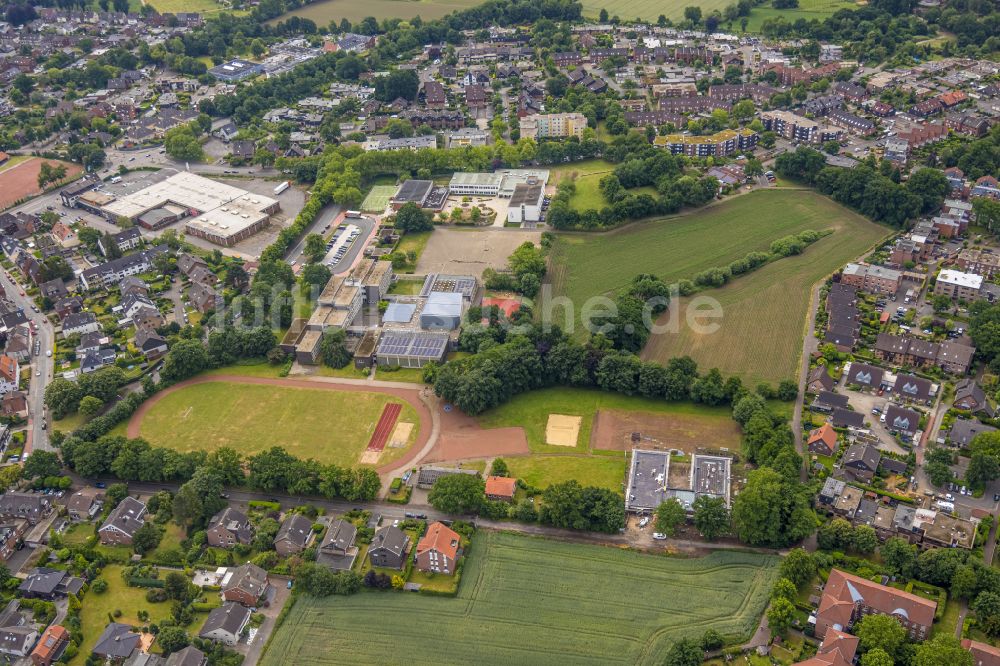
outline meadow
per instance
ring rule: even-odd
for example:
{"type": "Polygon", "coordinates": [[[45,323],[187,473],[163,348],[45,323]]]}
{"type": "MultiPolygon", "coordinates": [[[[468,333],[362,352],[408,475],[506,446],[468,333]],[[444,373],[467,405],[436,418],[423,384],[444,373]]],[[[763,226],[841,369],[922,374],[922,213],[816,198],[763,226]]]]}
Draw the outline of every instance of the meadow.
{"type": "Polygon", "coordinates": [[[388,18],[411,19],[418,16],[425,20],[437,19],[453,12],[462,10],[480,4],[480,0],[367,0],[363,3],[350,0],[322,0],[303,6],[269,22],[287,20],[291,15],[311,19],[320,26],[325,26],[332,21],[340,22],[343,18],[356,22],[371,15],[380,21],[388,18]]]}
{"type": "MultiPolygon", "coordinates": [[[[684,20],[683,9],[693,4],[701,7],[704,17],[716,10],[722,12],[728,4],[733,4],[731,0],[701,0],[697,3],[675,0],[666,2],[650,0],[582,0],[584,16],[595,18],[600,14],[601,9],[606,9],[611,16],[618,15],[622,20],[640,19],[654,21],[662,14],[674,21],[684,20]]],[[[800,0],[799,7],[795,9],[781,10],[773,9],[769,4],[753,8],[747,28],[748,32],[758,31],[766,18],[782,16],[792,23],[802,17],[807,20],[817,19],[821,20],[844,8],[852,8],[858,6],[851,0],[800,0]]],[[[735,21],[732,30],[739,31],[739,21],[735,21]]]]}
{"type": "Polygon", "coordinates": [[[767,380],[784,379],[791,374],[801,346],[802,328],[811,285],[846,262],[855,258],[888,234],[888,230],[811,191],[776,189],[754,191],[688,214],[635,224],[604,234],[560,233],[551,251],[549,277],[555,295],[569,297],[576,314],[572,321],[561,307],[553,308],[552,322],[562,325],[569,323],[577,340],[587,337],[578,315],[588,298],[613,295],[639,273],[654,273],[669,283],[687,279],[708,268],[726,265],[752,251],[767,251],[773,240],[808,229],[834,231],[797,257],[781,259],[749,275],[737,278],[725,288],[702,293],[720,300],[725,310],[722,332],[695,340],[690,331],[657,335],[647,344],[646,357],[661,360],[689,352],[704,368],[716,367],[747,379],[767,380]],[[747,349],[758,350],[747,356],[747,349]]]}
{"type": "Polygon", "coordinates": [[[740,641],[755,630],[777,572],[778,557],[751,553],[717,552],[703,558],[682,559],[590,545],[572,544],[506,533],[480,532],[474,538],[456,598],[367,591],[348,597],[300,597],[274,636],[260,663],[264,666],[328,664],[333,653],[341,664],[464,664],[481,662],[487,654],[491,663],[660,664],[674,641],[685,636],[700,637],[709,627],[740,641]]]}
{"type": "MultiPolygon", "coordinates": [[[[599,184],[602,177],[613,172],[615,165],[604,160],[596,159],[577,162],[567,165],[556,166],[550,169],[550,183],[557,184],[565,180],[573,180],[576,185],[576,189],[569,202],[572,209],[579,211],[594,209],[599,210],[608,204],[599,188],[599,184]]],[[[646,192],[656,197],[656,190],[652,187],[642,187],[629,190],[634,193],[646,192]]]]}
{"type": "MultiPolygon", "coordinates": [[[[385,394],[242,384],[220,381],[186,386],[155,401],[145,415],[140,415],[139,435],[154,445],[170,447],[180,451],[209,450],[227,446],[249,455],[277,445],[296,456],[346,466],[356,466],[386,403],[400,401],[385,394]]],[[[417,424],[410,436],[410,445],[416,439],[420,421],[411,405],[404,403],[399,420],[417,424]]],[[[408,449],[387,447],[378,464],[383,464],[399,458],[408,449]]]]}

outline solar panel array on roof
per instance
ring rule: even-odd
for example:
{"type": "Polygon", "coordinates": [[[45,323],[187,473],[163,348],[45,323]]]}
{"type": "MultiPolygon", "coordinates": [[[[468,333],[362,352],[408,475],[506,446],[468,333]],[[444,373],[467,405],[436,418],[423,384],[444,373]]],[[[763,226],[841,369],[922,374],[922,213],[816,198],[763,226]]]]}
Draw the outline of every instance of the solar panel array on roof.
{"type": "Polygon", "coordinates": [[[422,333],[411,331],[385,331],[379,341],[377,353],[378,357],[393,356],[402,356],[433,360],[442,358],[448,343],[448,336],[444,334],[422,333]]]}

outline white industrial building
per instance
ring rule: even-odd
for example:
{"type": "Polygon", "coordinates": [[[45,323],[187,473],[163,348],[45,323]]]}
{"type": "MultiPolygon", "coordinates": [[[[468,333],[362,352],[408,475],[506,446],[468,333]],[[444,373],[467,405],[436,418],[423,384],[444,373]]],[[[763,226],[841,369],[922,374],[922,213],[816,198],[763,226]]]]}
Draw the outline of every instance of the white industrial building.
{"type": "Polygon", "coordinates": [[[109,219],[124,217],[134,221],[161,208],[173,219],[187,218],[185,232],[219,245],[230,247],[268,226],[270,216],[279,210],[280,205],[277,200],[186,172],[181,172],[164,180],[105,205],[102,210],[109,219]]]}
{"type": "Polygon", "coordinates": [[[544,187],[540,184],[519,183],[515,188],[510,200],[507,213],[508,223],[537,222],[541,220],[544,197],[544,187]]]}

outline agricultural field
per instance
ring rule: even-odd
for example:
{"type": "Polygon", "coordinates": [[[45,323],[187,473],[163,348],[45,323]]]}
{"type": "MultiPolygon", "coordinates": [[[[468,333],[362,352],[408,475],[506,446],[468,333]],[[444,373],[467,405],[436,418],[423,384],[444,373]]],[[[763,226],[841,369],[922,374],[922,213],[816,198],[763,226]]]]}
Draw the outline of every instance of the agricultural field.
{"type": "MultiPolygon", "coordinates": [[[[632,19],[636,18],[654,21],[662,14],[674,21],[684,20],[683,9],[692,3],[676,0],[658,2],[651,0],[582,0],[583,12],[586,17],[597,18],[601,9],[606,9],[611,16],[617,15],[624,19],[632,19]]],[[[817,19],[821,20],[844,8],[857,7],[856,3],[851,0],[800,0],[800,8],[788,10],[776,10],[769,6],[756,7],[752,10],[747,29],[750,33],[759,29],[765,19],[782,15],[791,23],[801,18],[808,20],[817,19]]],[[[731,0],[704,0],[696,4],[702,8],[703,17],[716,10],[722,12],[727,5],[732,4],[731,0]]],[[[739,31],[738,20],[732,29],[739,31]]]]}
{"type": "Polygon", "coordinates": [[[332,21],[339,22],[343,17],[355,23],[371,15],[378,20],[396,18],[406,20],[419,16],[425,20],[437,19],[453,12],[462,10],[480,4],[480,0],[367,0],[363,2],[356,2],[352,0],[320,0],[285,14],[271,22],[287,20],[291,16],[298,16],[312,20],[320,26],[325,26],[332,21]]]}
{"type": "Polygon", "coordinates": [[[692,213],[635,224],[604,234],[560,233],[551,251],[549,276],[555,295],[569,297],[574,311],[572,319],[563,308],[553,308],[552,320],[582,340],[588,335],[579,322],[579,312],[589,298],[613,295],[639,273],[654,273],[671,284],[708,268],[725,265],[751,251],[766,251],[773,240],[805,229],[834,231],[811,246],[799,257],[781,259],[720,289],[702,293],[719,299],[725,309],[722,333],[687,343],[690,332],[657,336],[648,343],[645,356],[661,360],[689,352],[704,368],[716,367],[747,379],[770,380],[788,378],[798,355],[810,286],[887,235],[888,230],[865,219],[817,193],[806,190],[766,189],[743,195],[692,213]],[[767,340],[767,354],[758,349],[760,340],[767,340]],[[773,303],[752,301],[773,295],[773,303]]]}
{"type": "Polygon", "coordinates": [[[398,188],[394,185],[374,185],[368,193],[361,206],[361,211],[381,214],[384,212],[394,194],[398,188]]]}
{"type": "MultiPolygon", "coordinates": [[[[235,448],[245,454],[252,454],[278,444],[295,456],[346,466],[357,465],[385,405],[400,400],[381,393],[276,386],[213,381],[183,387],[152,401],[146,413],[138,412],[129,426],[130,436],[142,436],[154,445],[170,447],[181,451],[210,450],[223,446],[235,448]]],[[[402,456],[415,439],[419,430],[419,420],[412,406],[404,402],[399,421],[415,424],[406,447],[385,449],[378,464],[385,464],[402,456]]]]}
{"type": "Polygon", "coordinates": [[[203,14],[211,14],[225,11],[235,14],[241,14],[242,12],[230,9],[227,5],[213,0],[148,0],[148,4],[152,5],[158,12],[163,13],[190,12],[197,12],[203,14]]]}
{"type": "Polygon", "coordinates": [[[738,641],[754,632],[777,573],[777,557],[751,553],[717,552],[703,558],[677,559],[597,546],[566,543],[504,533],[480,532],[474,537],[457,598],[430,597],[417,594],[362,592],[349,597],[314,598],[302,595],[272,639],[260,663],[264,666],[327,664],[332,653],[344,664],[403,663],[467,664],[480,661],[488,653],[492,663],[549,664],[557,662],[580,664],[660,664],[674,641],[685,636],[700,637],[709,626],[738,641]]]}
{"type": "MultiPolygon", "coordinates": [[[[677,333],[652,336],[643,352],[643,358],[664,361],[674,356],[689,355],[703,367],[718,367],[724,375],[738,374],[749,386],[764,381],[774,384],[795,377],[813,286],[848,261],[856,258],[887,235],[888,230],[842,208],[828,219],[835,233],[816,242],[801,255],[778,260],[721,288],[702,293],[718,300],[724,314],[717,322],[720,328],[713,334],[700,334],[681,324],[677,333]]],[[[682,313],[689,299],[681,299],[678,310],[682,313]]]]}

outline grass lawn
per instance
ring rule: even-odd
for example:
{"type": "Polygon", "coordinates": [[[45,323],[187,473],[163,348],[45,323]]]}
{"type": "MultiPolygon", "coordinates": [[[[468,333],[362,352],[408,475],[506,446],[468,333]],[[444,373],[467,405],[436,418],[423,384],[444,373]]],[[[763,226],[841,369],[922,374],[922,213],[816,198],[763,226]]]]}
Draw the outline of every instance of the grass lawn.
{"type": "Polygon", "coordinates": [[[566,543],[503,533],[481,532],[474,537],[457,598],[444,598],[402,593],[364,592],[347,597],[301,597],[274,636],[260,663],[264,666],[328,664],[330,654],[349,655],[345,663],[400,663],[404,660],[388,658],[390,646],[405,646],[406,663],[462,664],[481,661],[485,653],[497,664],[662,664],[671,645],[682,636],[700,637],[708,625],[733,638],[744,639],[754,631],[777,573],[778,557],[721,551],[704,558],[678,559],[598,546],[566,543]]]}
{"type": "Polygon", "coordinates": [[[423,369],[419,368],[401,368],[393,369],[378,367],[376,369],[376,380],[385,381],[407,382],[412,383],[423,384],[423,369]]]}
{"type": "Polygon", "coordinates": [[[31,159],[32,155],[16,155],[10,157],[7,161],[0,166],[0,173],[31,159]]]}
{"type": "Polygon", "coordinates": [[[325,26],[332,20],[340,21],[343,17],[355,23],[370,15],[379,20],[395,18],[406,20],[419,16],[425,20],[430,20],[440,18],[448,14],[480,4],[481,0],[367,0],[363,3],[351,2],[344,3],[333,0],[320,0],[285,14],[271,22],[283,21],[294,15],[313,20],[319,25],[325,26]]]}
{"type": "MultiPolygon", "coordinates": [[[[770,4],[752,8],[747,26],[747,32],[759,32],[765,20],[783,18],[791,24],[800,19],[822,21],[842,9],[855,9],[859,4],[851,0],[800,0],[798,8],[781,10],[773,8],[770,4]]],[[[734,30],[739,30],[739,21],[735,21],[734,30]]]]}
{"type": "Polygon", "coordinates": [[[330,377],[360,379],[366,379],[369,375],[369,371],[365,370],[360,370],[354,367],[353,362],[343,368],[334,368],[321,364],[316,367],[316,375],[330,377]]]}
{"type": "Polygon", "coordinates": [[[391,198],[398,189],[396,185],[374,185],[368,193],[361,206],[361,210],[365,212],[381,213],[384,212],[391,198]]]}
{"type": "Polygon", "coordinates": [[[187,536],[185,529],[174,522],[170,521],[160,526],[164,529],[162,538],[157,548],[146,556],[147,558],[157,562],[159,556],[169,549],[180,549],[180,544],[187,536]]]}
{"type": "Polygon", "coordinates": [[[89,538],[95,535],[95,528],[93,523],[72,523],[61,536],[63,542],[67,545],[81,545],[86,542],[89,538]]]}
{"type": "Polygon", "coordinates": [[[84,425],[89,419],[81,413],[78,412],[67,416],[62,419],[53,421],[52,425],[54,430],[56,430],[68,433],[84,425]]]}
{"type": "Polygon", "coordinates": [[[406,254],[412,251],[416,253],[416,257],[414,263],[408,263],[406,267],[396,272],[399,273],[413,273],[417,262],[418,262],[422,253],[426,247],[431,235],[433,231],[409,233],[402,236],[395,249],[397,251],[406,254]]]}
{"type": "Polygon", "coordinates": [[[933,625],[932,630],[932,637],[939,634],[950,635],[955,635],[955,631],[957,626],[960,612],[960,603],[956,600],[949,597],[941,620],[933,625]]]}
{"type": "Polygon", "coordinates": [[[272,377],[276,378],[280,376],[282,365],[272,365],[268,362],[254,359],[252,362],[238,363],[208,370],[201,374],[216,376],[234,375],[239,376],[262,377],[272,377]]]}
{"type": "Polygon", "coordinates": [[[389,292],[390,294],[409,295],[418,295],[420,292],[424,281],[421,279],[399,279],[391,285],[389,292]]]}
{"type": "Polygon", "coordinates": [[[529,445],[534,453],[561,454],[578,454],[589,449],[594,415],[599,409],[681,416],[703,421],[706,432],[713,432],[712,446],[726,446],[735,451],[740,445],[739,431],[728,408],[708,407],[687,402],[673,403],[658,400],[608,393],[594,389],[562,388],[548,388],[521,394],[479,417],[481,425],[485,428],[520,426],[524,428],[529,445]],[[578,442],[575,448],[545,445],[545,430],[550,413],[582,416],[578,442]]]}
{"type": "Polygon", "coordinates": [[[148,4],[152,5],[160,13],[195,12],[203,14],[210,14],[225,11],[235,14],[245,13],[243,12],[232,10],[213,0],[148,0],[148,4]]]}
{"type": "MultiPolygon", "coordinates": [[[[689,4],[676,0],[665,2],[653,0],[582,0],[584,16],[596,19],[602,9],[606,9],[611,16],[617,15],[624,19],[638,18],[653,21],[661,14],[672,20],[683,20],[683,9],[689,4]]],[[[800,18],[821,20],[844,8],[852,8],[857,6],[852,0],[800,0],[798,9],[776,10],[769,6],[753,8],[747,28],[748,32],[758,32],[765,19],[782,16],[791,23],[800,18]]],[[[699,4],[705,17],[715,10],[722,11],[730,2],[726,0],[703,0],[699,4]]],[[[740,27],[738,19],[731,28],[724,24],[719,29],[738,32],[740,27]]]]}
{"type": "Polygon", "coordinates": [[[522,479],[528,484],[537,488],[544,488],[550,485],[574,479],[584,486],[595,486],[607,488],[617,492],[623,492],[622,486],[625,476],[626,460],[624,451],[614,456],[596,455],[537,455],[505,458],[512,477],[522,479]]]}
{"type": "Polygon", "coordinates": [[[123,614],[114,621],[137,626],[142,626],[151,623],[157,623],[170,616],[170,602],[150,604],[145,599],[147,589],[127,586],[121,576],[122,565],[110,565],[104,568],[101,577],[108,582],[108,588],[102,595],[92,591],[88,592],[82,601],[81,620],[84,639],[79,653],[69,664],[83,664],[100,635],[109,621],[108,615],[119,609],[123,614]],[[150,618],[148,622],[140,622],[137,615],[139,610],[149,611],[150,618]]]}
{"type": "MultiPolygon", "coordinates": [[[[245,454],[254,454],[277,444],[299,458],[314,458],[321,462],[354,467],[368,442],[385,404],[398,401],[384,394],[266,386],[225,382],[213,382],[193,385],[166,395],[154,404],[141,423],[141,435],[154,445],[171,447],[181,451],[212,450],[222,446],[230,446],[245,454]]],[[[380,465],[399,458],[407,449],[387,447],[380,460],[380,465]]],[[[419,424],[417,415],[410,405],[404,403],[399,420],[419,424]]],[[[419,426],[412,431],[410,444],[415,439],[419,426]]]]}
{"type": "Polygon", "coordinates": [[[797,257],[782,259],[734,281],[725,288],[701,293],[719,300],[724,309],[720,332],[696,338],[683,321],[678,331],[653,336],[645,351],[645,357],[660,360],[689,353],[704,368],[718,367],[726,374],[738,374],[745,380],[774,382],[791,376],[799,353],[810,286],[887,235],[888,230],[851,212],[827,198],[810,191],[772,189],[753,192],[689,214],[630,225],[618,231],[600,234],[559,234],[551,252],[550,276],[555,294],[570,298],[573,307],[572,320],[563,307],[553,308],[552,321],[565,327],[569,323],[578,340],[587,337],[578,315],[592,296],[612,296],[638,273],[655,273],[671,284],[708,268],[723,266],[751,251],[766,251],[774,240],[806,229],[835,231],[797,257]]]}

